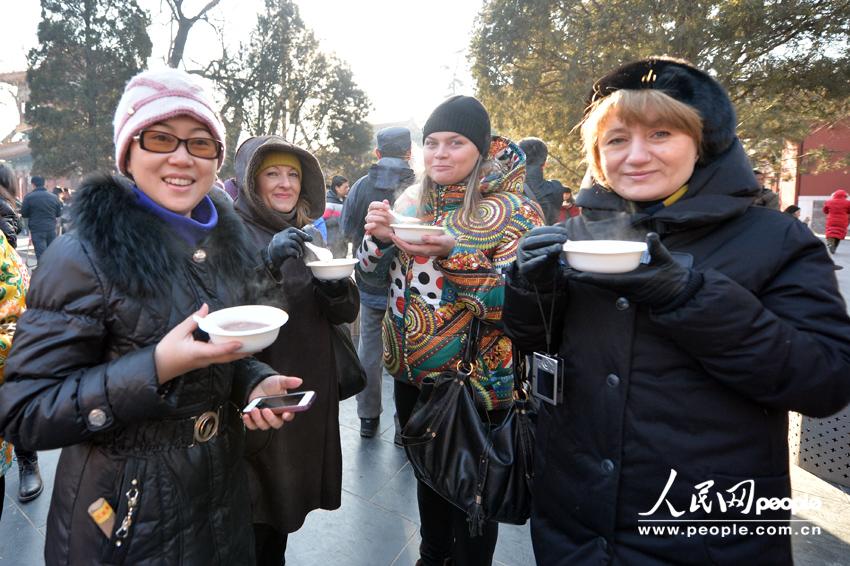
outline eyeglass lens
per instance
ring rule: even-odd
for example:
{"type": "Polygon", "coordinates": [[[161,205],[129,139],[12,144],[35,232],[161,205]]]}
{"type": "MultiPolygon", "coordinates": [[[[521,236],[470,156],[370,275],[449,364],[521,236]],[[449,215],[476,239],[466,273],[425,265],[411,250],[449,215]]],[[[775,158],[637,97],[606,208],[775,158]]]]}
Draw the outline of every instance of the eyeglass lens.
{"type": "Polygon", "coordinates": [[[216,141],[210,138],[191,138],[183,140],[171,134],[152,130],[141,132],[140,139],[140,144],[143,149],[157,153],[169,153],[175,151],[181,142],[185,142],[189,154],[197,157],[211,159],[219,157],[220,147],[216,141]]]}

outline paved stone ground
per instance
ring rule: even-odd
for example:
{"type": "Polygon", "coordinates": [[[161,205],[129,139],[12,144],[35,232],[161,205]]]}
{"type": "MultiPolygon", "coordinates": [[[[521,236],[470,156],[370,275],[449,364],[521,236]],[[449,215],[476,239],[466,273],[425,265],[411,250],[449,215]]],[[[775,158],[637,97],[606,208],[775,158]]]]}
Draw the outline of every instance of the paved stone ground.
{"type": "MultiPolygon", "coordinates": [[[[384,406],[388,409],[381,423],[381,436],[366,441],[359,437],[359,424],[353,398],[342,403],[340,416],[344,466],[342,508],[334,512],[318,511],[310,514],[303,528],[291,536],[287,560],[291,566],[337,565],[356,566],[412,566],[418,556],[419,539],[414,477],[402,451],[392,444],[393,428],[391,413],[392,384],[385,381],[383,389],[384,406]]],[[[822,508],[799,513],[794,518],[812,522],[795,524],[821,527],[821,535],[794,536],[794,559],[799,566],[831,566],[850,565],[850,491],[824,481],[796,466],[792,466],[792,484],[795,497],[814,496],[822,501],[822,508]]],[[[40,462],[46,485],[44,494],[30,503],[20,504],[15,497],[18,485],[17,469],[13,467],[8,473],[2,520],[0,524],[0,566],[34,566],[43,564],[44,529],[59,451],[40,452],[40,462]]],[[[495,557],[497,566],[527,566],[535,564],[527,526],[502,525],[495,557]]],[[[837,261],[848,268],[836,273],[845,297],[850,298],[850,241],[838,250],[837,261]]],[[[19,247],[25,253],[27,242],[24,238],[19,247]]]]}

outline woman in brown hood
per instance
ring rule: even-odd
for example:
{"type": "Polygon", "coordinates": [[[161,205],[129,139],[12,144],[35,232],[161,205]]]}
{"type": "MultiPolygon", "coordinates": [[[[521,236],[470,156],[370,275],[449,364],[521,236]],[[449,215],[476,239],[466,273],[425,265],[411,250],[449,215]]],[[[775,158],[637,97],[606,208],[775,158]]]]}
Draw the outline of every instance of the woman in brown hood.
{"type": "Polygon", "coordinates": [[[352,322],[357,316],[359,301],[357,290],[351,279],[327,282],[315,279],[303,260],[305,252],[303,243],[313,239],[303,228],[322,215],[326,206],[323,174],[316,158],[310,153],[276,136],[249,138],[236,153],[239,192],[235,207],[255,244],[264,251],[266,267],[278,283],[271,300],[279,303],[291,315],[274,344],[256,356],[278,370],[300,368],[296,375],[303,376],[302,390],[316,391],[315,404],[296,419],[300,423],[285,434],[263,431],[249,434],[247,454],[258,564],[283,563],[288,534],[299,529],[309,511],[320,508],[331,510],[340,507],[342,466],[338,411],[338,385],[331,343],[331,325],[352,322]]]}

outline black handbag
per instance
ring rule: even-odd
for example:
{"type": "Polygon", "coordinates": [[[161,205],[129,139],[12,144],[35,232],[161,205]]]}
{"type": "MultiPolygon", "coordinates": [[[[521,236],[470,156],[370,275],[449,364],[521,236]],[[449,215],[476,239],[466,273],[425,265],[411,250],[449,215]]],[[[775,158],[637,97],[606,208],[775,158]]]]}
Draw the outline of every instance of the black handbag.
{"type": "Polygon", "coordinates": [[[447,371],[432,379],[425,378],[416,406],[402,433],[404,448],[417,478],[467,514],[471,535],[481,535],[487,520],[522,525],[530,516],[533,463],[534,432],[536,415],[521,372],[521,358],[514,353],[515,376],[514,381],[514,400],[501,423],[483,422],[469,379],[474,370],[478,347],[479,321],[476,317],[471,324],[463,359],[454,371],[447,371]]]}
{"type": "Polygon", "coordinates": [[[361,392],[366,387],[367,379],[365,371],[360,362],[348,329],[347,325],[331,325],[332,330],[331,335],[333,352],[338,379],[339,395],[339,401],[347,399],[361,392]]]}

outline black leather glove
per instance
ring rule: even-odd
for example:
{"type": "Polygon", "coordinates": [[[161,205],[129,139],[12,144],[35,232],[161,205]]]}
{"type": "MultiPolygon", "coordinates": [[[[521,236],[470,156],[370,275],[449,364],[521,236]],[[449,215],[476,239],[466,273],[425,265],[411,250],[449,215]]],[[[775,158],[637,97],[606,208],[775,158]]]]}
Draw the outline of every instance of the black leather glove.
{"type": "Polygon", "coordinates": [[[555,272],[559,269],[558,261],[563,249],[563,245],[569,238],[566,228],[562,226],[546,226],[533,229],[524,235],[520,241],[518,247],[516,263],[519,272],[528,282],[536,284],[551,284],[555,276],[555,272]]]}
{"type": "Polygon", "coordinates": [[[686,302],[701,287],[703,278],[701,273],[679,265],[673,258],[656,233],[649,233],[647,237],[648,251],[651,257],[649,264],[642,264],[636,269],[630,272],[618,274],[602,274],[578,271],[571,268],[566,269],[566,276],[572,280],[611,290],[638,304],[646,305],[657,314],[674,310],[686,302]]]}
{"type": "Polygon", "coordinates": [[[289,227],[274,235],[267,249],[267,253],[270,266],[273,270],[278,270],[284,261],[289,258],[301,258],[304,254],[304,249],[303,242],[313,240],[312,236],[297,228],[293,227],[289,227]]]}

